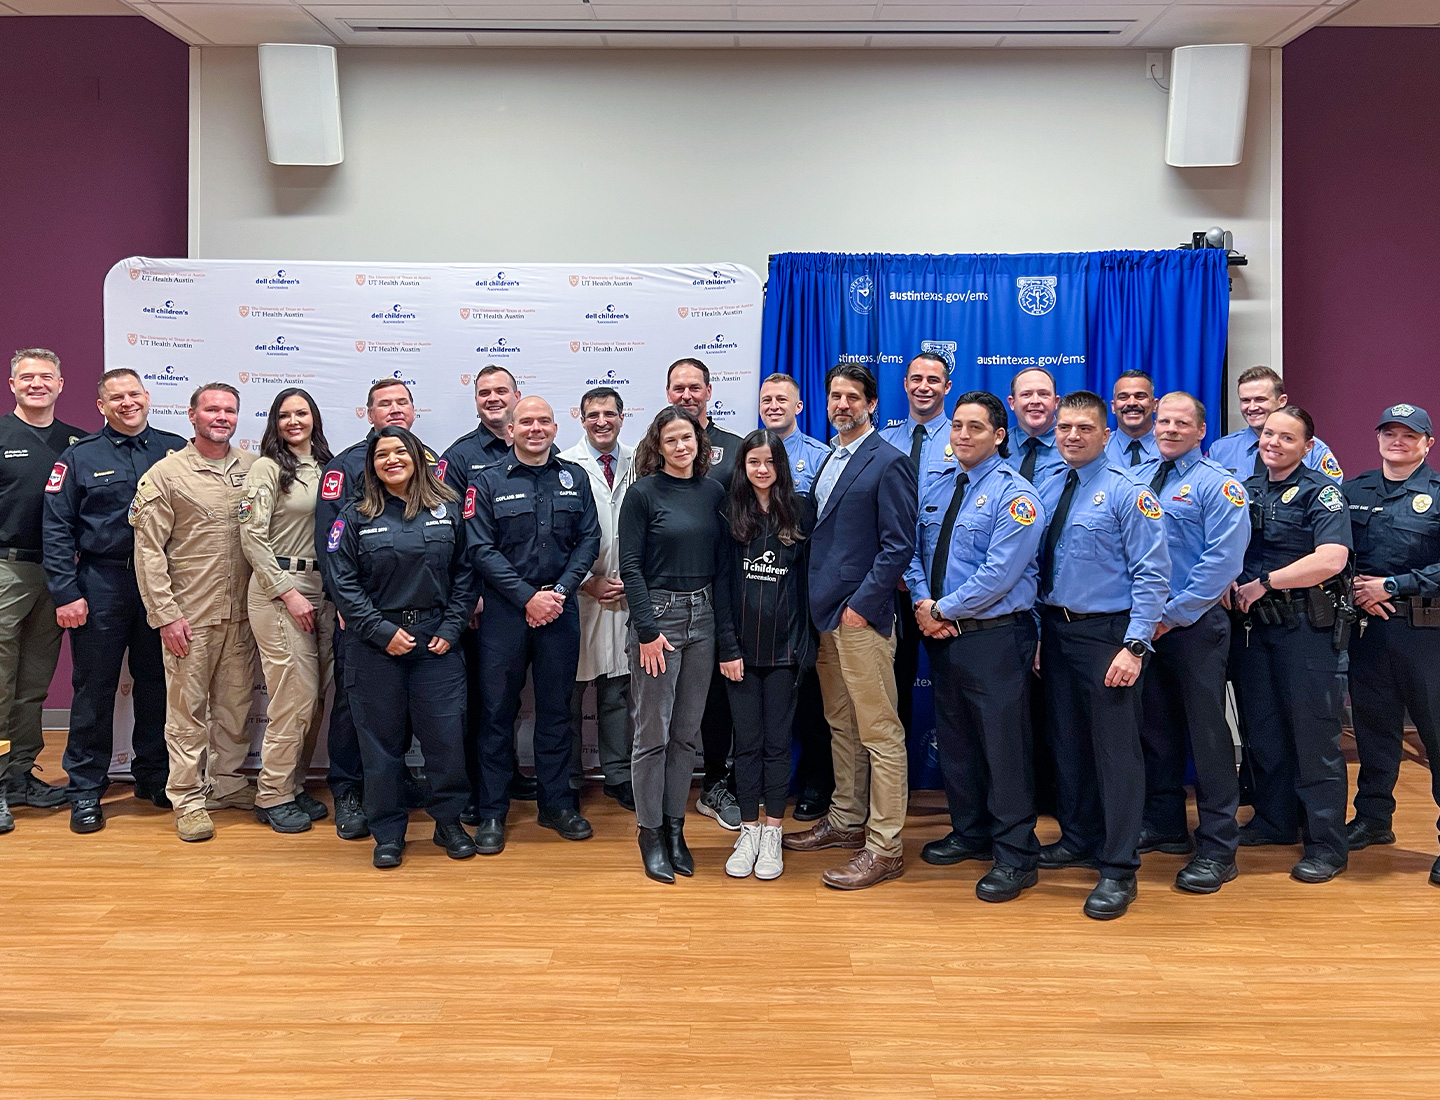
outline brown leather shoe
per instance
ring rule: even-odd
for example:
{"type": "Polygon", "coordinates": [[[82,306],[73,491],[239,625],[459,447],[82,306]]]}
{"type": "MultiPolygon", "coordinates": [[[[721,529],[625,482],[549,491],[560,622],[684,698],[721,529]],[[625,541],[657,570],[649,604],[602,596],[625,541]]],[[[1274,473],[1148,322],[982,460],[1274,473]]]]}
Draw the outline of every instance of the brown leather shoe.
{"type": "Polygon", "coordinates": [[[863,848],[843,867],[830,869],[822,874],[822,882],[829,887],[844,890],[854,890],[863,889],[901,876],[904,871],[903,856],[880,856],[867,848],[863,848]]]}
{"type": "Polygon", "coordinates": [[[864,833],[862,829],[847,830],[834,827],[826,816],[809,829],[799,832],[785,834],[782,839],[783,847],[788,850],[797,851],[812,851],[830,848],[861,849],[864,845],[864,833]]]}

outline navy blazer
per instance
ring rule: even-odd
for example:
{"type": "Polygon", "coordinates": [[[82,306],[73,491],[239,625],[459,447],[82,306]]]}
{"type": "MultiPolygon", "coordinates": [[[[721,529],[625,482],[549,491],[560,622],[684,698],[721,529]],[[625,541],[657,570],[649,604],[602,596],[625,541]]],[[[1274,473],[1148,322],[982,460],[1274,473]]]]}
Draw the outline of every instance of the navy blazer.
{"type": "Polygon", "coordinates": [[[847,464],[816,521],[810,544],[809,593],[812,620],[821,632],[836,630],[845,606],[851,607],[882,635],[889,638],[893,627],[895,591],[915,551],[918,498],[917,474],[907,456],[882,439],[876,430],[865,438],[847,464]]]}

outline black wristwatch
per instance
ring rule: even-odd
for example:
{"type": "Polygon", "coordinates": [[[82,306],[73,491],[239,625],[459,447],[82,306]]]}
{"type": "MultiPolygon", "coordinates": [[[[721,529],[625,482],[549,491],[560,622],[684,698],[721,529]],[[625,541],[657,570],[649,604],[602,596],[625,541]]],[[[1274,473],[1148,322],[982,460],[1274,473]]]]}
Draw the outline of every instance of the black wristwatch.
{"type": "Polygon", "coordinates": [[[1267,570],[1257,578],[1263,589],[1268,592],[1273,592],[1274,590],[1270,582],[1270,572],[1267,570]]]}
{"type": "Polygon", "coordinates": [[[563,598],[568,597],[569,593],[566,587],[560,584],[553,585],[551,589],[563,598]]]}
{"type": "Polygon", "coordinates": [[[1124,643],[1125,648],[1138,658],[1143,658],[1147,652],[1148,648],[1144,642],[1137,640],[1129,640],[1124,643]]]}
{"type": "Polygon", "coordinates": [[[1398,596],[1398,583],[1395,577],[1391,576],[1384,579],[1382,586],[1385,592],[1391,596],[1398,596]]]}
{"type": "Polygon", "coordinates": [[[930,610],[930,615],[935,622],[948,622],[949,620],[939,612],[938,606],[938,602],[933,601],[930,610]]]}

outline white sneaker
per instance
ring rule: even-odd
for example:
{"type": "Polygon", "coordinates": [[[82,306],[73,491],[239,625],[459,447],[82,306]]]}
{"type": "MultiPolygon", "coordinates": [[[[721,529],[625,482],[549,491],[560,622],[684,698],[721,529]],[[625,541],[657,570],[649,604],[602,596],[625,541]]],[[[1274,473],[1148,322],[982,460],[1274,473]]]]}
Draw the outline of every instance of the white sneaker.
{"type": "Polygon", "coordinates": [[[732,854],[724,865],[727,875],[738,878],[748,877],[755,868],[758,854],[760,850],[762,829],[760,825],[742,824],[739,837],[736,842],[732,854]]]}
{"type": "Polygon", "coordinates": [[[754,865],[755,877],[762,880],[772,880],[779,877],[783,873],[782,832],[780,826],[761,826],[761,833],[759,843],[759,853],[754,865]]]}

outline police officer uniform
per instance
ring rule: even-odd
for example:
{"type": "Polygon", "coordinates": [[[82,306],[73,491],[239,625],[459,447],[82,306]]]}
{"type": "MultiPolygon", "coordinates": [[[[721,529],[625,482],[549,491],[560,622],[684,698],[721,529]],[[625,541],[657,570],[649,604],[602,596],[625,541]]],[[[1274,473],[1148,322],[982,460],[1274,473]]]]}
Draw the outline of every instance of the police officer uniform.
{"type": "Polygon", "coordinates": [[[540,466],[524,463],[513,452],[503,461],[480,472],[465,496],[470,562],[483,580],[486,619],[479,641],[481,679],[489,688],[482,702],[479,816],[481,851],[503,844],[503,834],[487,837],[486,823],[505,823],[516,717],[527,672],[533,667],[535,685],[534,751],[541,824],[569,823],[559,831],[575,840],[590,835],[589,826],[574,812],[577,800],[568,780],[573,731],[568,686],[575,684],[581,634],[576,593],[599,553],[600,527],[589,477],[583,467],[550,454],[540,466]],[[559,619],[535,629],[526,624],[525,604],[541,590],[554,590],[565,599],[559,619]]]}
{"type": "Polygon", "coordinates": [[[442,455],[436,470],[437,475],[462,498],[471,482],[487,467],[502,461],[511,453],[511,444],[497,436],[481,422],[474,429],[454,441],[442,455]]]}
{"type": "MultiPolygon", "coordinates": [[[[1306,860],[1318,860],[1337,870],[1345,867],[1349,855],[1343,826],[1348,775],[1340,744],[1342,703],[1345,689],[1342,628],[1337,630],[1337,610],[1319,586],[1305,589],[1277,590],[1252,606],[1232,634],[1230,668],[1245,737],[1245,761],[1252,774],[1254,817],[1241,831],[1241,844],[1292,844],[1303,827],[1306,860]]],[[[1305,557],[1323,543],[1352,547],[1350,518],[1341,489],[1321,473],[1303,464],[1280,482],[1260,473],[1245,481],[1253,530],[1238,583],[1248,583],[1305,557]]],[[[1349,586],[1348,574],[1328,587],[1349,586]]]]}
{"type": "Polygon", "coordinates": [[[1014,426],[1009,434],[1012,455],[1006,461],[1025,479],[1041,490],[1050,477],[1066,471],[1066,465],[1056,445],[1054,421],[1045,432],[1033,436],[1028,435],[1022,427],[1014,426]]]}
{"type": "Polygon", "coordinates": [[[1117,428],[1111,434],[1106,446],[1105,455],[1112,465],[1134,471],[1139,477],[1138,468],[1149,462],[1161,460],[1153,428],[1138,438],[1132,438],[1117,428]]]}
{"type": "Polygon", "coordinates": [[[69,777],[68,793],[72,806],[72,829],[88,833],[104,826],[99,800],[107,787],[112,754],[115,696],[127,650],[134,712],[132,772],[136,796],[169,808],[165,790],[170,770],[165,740],[166,702],[165,671],[159,634],[148,622],[134,571],[134,532],[125,519],[141,478],[157,461],[185,447],[185,439],[149,424],[131,436],[106,425],[67,448],[46,487],[44,516],[45,566],[50,593],[57,608],[83,598],[89,607],[85,623],[69,632],[73,662],[71,718],[63,765],[69,777]]]}
{"type": "Polygon", "coordinates": [[[805,434],[797,428],[782,440],[790,466],[795,490],[800,494],[808,494],[818,471],[831,451],[830,446],[805,434]]]}
{"type": "MultiPolygon", "coordinates": [[[[1101,455],[1083,467],[1050,478],[1039,491],[1049,520],[1040,558],[1041,669],[1056,763],[1058,816],[1063,838],[1042,851],[1041,866],[1098,865],[1103,880],[1113,880],[1133,894],[1145,795],[1145,777],[1140,738],[1143,672],[1138,682],[1126,687],[1105,687],[1106,672],[1122,646],[1148,662],[1151,640],[1167,598],[1170,566],[1161,507],[1152,492],[1101,455]]],[[[1102,918],[1122,915],[1128,899],[1115,911],[1106,907],[1090,914],[1102,918]]]]}
{"type": "MultiPolygon", "coordinates": [[[[1268,475],[1258,452],[1259,434],[1248,425],[1213,442],[1208,453],[1209,457],[1242,479],[1257,475],[1268,475]]],[[[1329,447],[1317,437],[1313,441],[1313,446],[1302,461],[1302,465],[1318,471],[1338,483],[1343,481],[1343,470],[1329,447]]]]}
{"type": "Polygon", "coordinates": [[[742,437],[721,427],[713,418],[707,416],[708,423],[704,427],[710,443],[711,460],[708,475],[721,483],[728,493],[738,453],[743,441],[742,437]]]}
{"type": "MultiPolygon", "coordinates": [[[[1349,644],[1349,683],[1356,744],[1360,765],[1354,799],[1355,817],[1348,830],[1351,851],[1375,843],[1393,842],[1394,788],[1400,768],[1404,720],[1407,711],[1417,728],[1431,763],[1432,791],[1440,804],[1440,658],[1440,475],[1424,462],[1405,481],[1385,480],[1383,469],[1371,470],[1345,483],[1358,574],[1385,578],[1387,600],[1395,609],[1387,618],[1365,613],[1349,644]]],[[[1386,410],[1377,429],[1394,422],[1431,436],[1433,430],[1426,410],[1402,404],[1386,410]]],[[[1440,886],[1439,860],[1430,879],[1440,886]]]]}
{"type": "Polygon", "coordinates": [[[1154,654],[1144,677],[1142,742],[1146,776],[1146,800],[1140,852],[1188,853],[1192,847],[1186,813],[1185,773],[1187,741],[1194,757],[1196,800],[1199,822],[1195,837],[1196,861],[1177,876],[1177,886],[1188,892],[1212,893],[1234,876],[1239,792],[1234,747],[1225,711],[1225,687],[1231,628],[1229,616],[1219,601],[1241,569],[1250,531],[1248,502],[1241,484],[1197,447],[1175,460],[1158,459],[1137,469],[1136,478],[1149,484],[1162,507],[1171,569],[1169,592],[1160,621],[1168,630],[1153,642],[1154,654]]]}
{"type": "MultiPolygon", "coordinates": [[[[932,851],[943,863],[993,856],[997,866],[1011,869],[1032,886],[1039,849],[1036,841],[1030,730],[1030,678],[1037,636],[1033,608],[1038,576],[1036,558],[1046,524],[1038,493],[996,453],[967,472],[955,465],[933,480],[920,501],[916,554],[905,575],[911,601],[935,600],[930,617],[951,622],[960,631],[957,638],[924,638],[934,687],[937,746],[951,820],[951,834],[932,851]]],[[[983,900],[1007,900],[1020,892],[1020,880],[1008,890],[976,889],[983,900]]]]}
{"type": "Polygon", "coordinates": [[[362,808],[376,843],[376,866],[398,866],[408,821],[402,793],[408,720],[421,746],[432,793],[426,809],[436,823],[435,840],[455,859],[475,855],[474,845],[458,821],[469,792],[464,760],[465,667],[457,641],[476,603],[471,574],[464,561],[465,535],[458,502],[445,501],[406,519],[404,501],[386,492],[383,510],[373,518],[361,515],[359,502],[347,504],[326,537],[326,576],[348,635],[344,686],[357,732],[364,778],[362,808]],[[416,640],[413,648],[402,656],[391,655],[385,649],[401,627],[416,640]],[[451,647],[442,655],[428,649],[432,636],[444,639],[451,647]]]}

